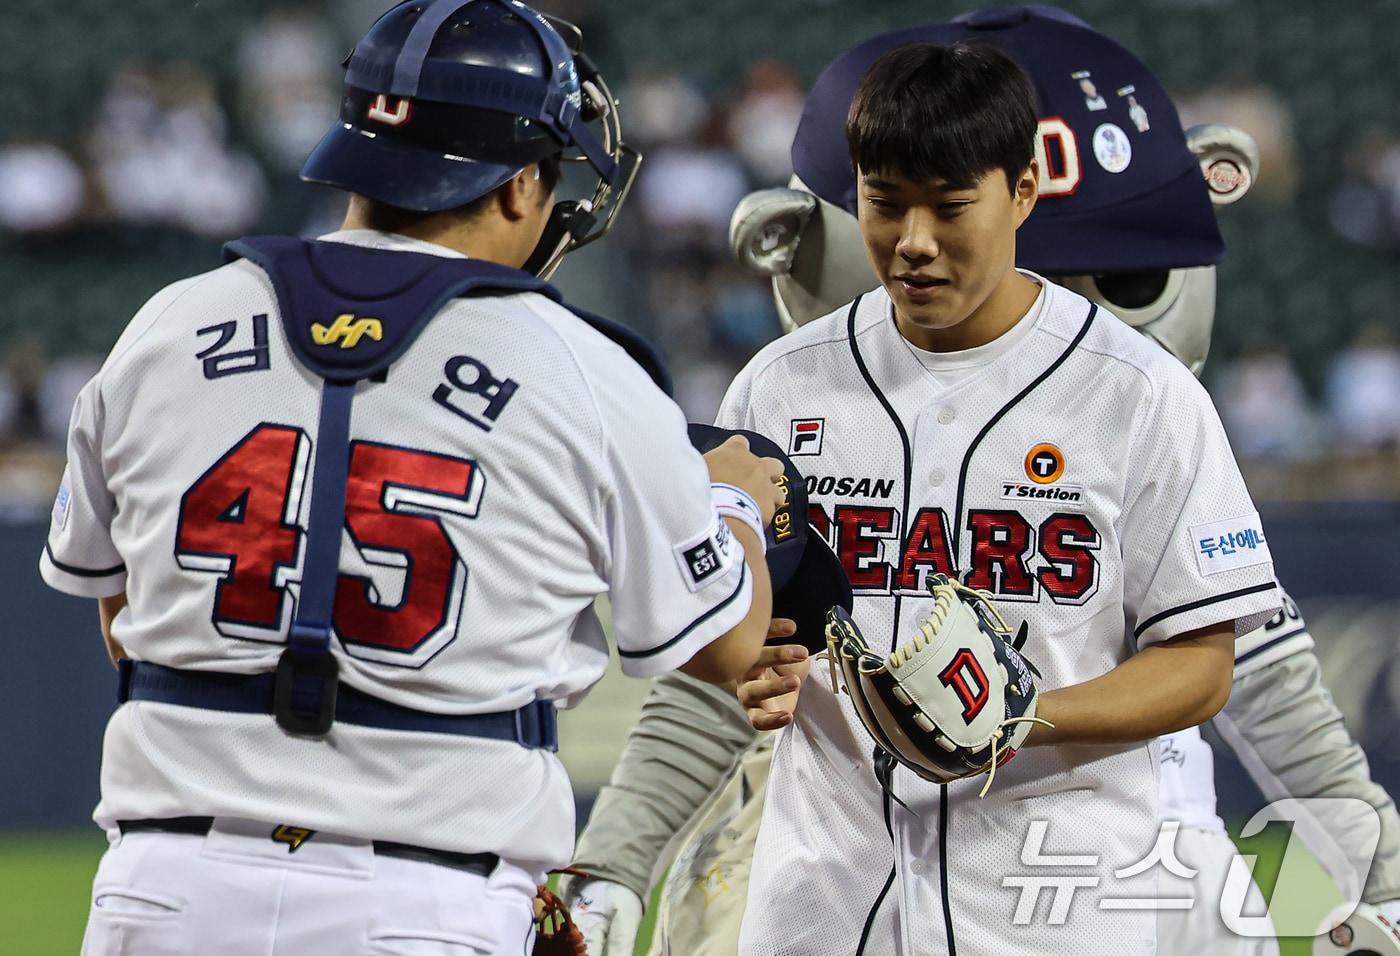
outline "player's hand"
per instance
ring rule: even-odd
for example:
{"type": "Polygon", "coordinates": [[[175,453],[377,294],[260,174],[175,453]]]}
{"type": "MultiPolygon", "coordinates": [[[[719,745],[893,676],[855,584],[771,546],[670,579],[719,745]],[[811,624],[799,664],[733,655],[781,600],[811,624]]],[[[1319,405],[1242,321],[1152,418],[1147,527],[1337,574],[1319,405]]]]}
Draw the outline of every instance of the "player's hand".
{"type": "MultiPolygon", "coordinates": [[[[808,650],[803,645],[789,644],[769,645],[763,647],[756,663],[739,682],[736,695],[746,710],[752,726],[759,731],[775,731],[792,722],[803,682],[810,671],[811,663],[808,650]]],[[[793,621],[781,618],[772,620],[769,631],[769,638],[791,637],[797,629],[793,621]]]]}
{"type": "Polygon", "coordinates": [[[775,483],[784,473],[783,464],[774,458],[760,458],[750,451],[747,439],[737,434],[704,455],[713,482],[734,485],[749,494],[759,506],[765,527],[771,522],[774,514],[785,502],[785,494],[775,483]]]}
{"type": "Polygon", "coordinates": [[[570,908],[573,921],[583,935],[589,956],[633,956],[643,911],[642,900],[632,889],[617,883],[596,879],[583,882],[571,893],[570,908]]]}

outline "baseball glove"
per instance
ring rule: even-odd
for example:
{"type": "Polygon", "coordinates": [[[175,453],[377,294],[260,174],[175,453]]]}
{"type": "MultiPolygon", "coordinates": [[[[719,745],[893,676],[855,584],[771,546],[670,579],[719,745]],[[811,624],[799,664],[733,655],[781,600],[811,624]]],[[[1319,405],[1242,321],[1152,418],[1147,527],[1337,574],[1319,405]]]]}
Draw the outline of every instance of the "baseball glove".
{"type": "Polygon", "coordinates": [[[939,784],[988,773],[981,795],[989,790],[997,767],[1012,759],[1035,723],[1049,724],[1036,716],[1038,674],[1012,643],[1010,631],[986,593],[971,589],[943,575],[932,575],[928,587],[937,604],[912,639],[886,656],[872,650],[849,615],[840,607],[829,611],[826,632],[833,687],[844,686],[862,723],[882,750],[923,778],[939,784]]]}

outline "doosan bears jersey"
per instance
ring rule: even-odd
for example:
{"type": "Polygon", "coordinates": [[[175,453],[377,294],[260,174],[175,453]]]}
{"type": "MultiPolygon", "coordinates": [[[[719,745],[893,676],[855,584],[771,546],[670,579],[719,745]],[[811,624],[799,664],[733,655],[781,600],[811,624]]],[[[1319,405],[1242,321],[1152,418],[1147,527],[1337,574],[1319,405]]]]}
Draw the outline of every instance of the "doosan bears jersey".
{"type": "MultiPolygon", "coordinates": [[[[389,703],[436,715],[506,712],[538,700],[577,701],[604,672],[609,653],[593,599],[609,593],[623,670],[643,678],[673,669],[743,618],[752,591],[739,545],[713,511],[706,463],[689,444],[682,412],[620,347],[544,295],[526,292],[449,301],[381,378],[356,385],[333,648],[343,684],[389,703]]],[[[245,260],[165,288],[140,311],[75,406],[65,474],[40,570],[51,586],[86,597],[128,593],[130,604],[115,620],[114,636],[134,659],[183,669],[255,674],[275,669],[299,593],[323,383],[292,356],[269,275],[245,260]]],[[[572,788],[555,754],[496,739],[335,724],[325,741],[290,737],[270,717],[138,701],[119,707],[106,730],[99,823],[199,814],[285,822],[324,832],[464,852],[489,852],[542,869],[567,863],[574,839],[572,788]]],[[[309,330],[333,352],[380,333],[372,314],[327,316],[309,330]]],[[[356,231],[328,236],[333,242],[453,258],[451,250],[388,234],[356,231]]]]}
{"type": "MultiPolygon", "coordinates": [[[[833,543],[855,588],[855,619],[872,645],[890,647],[907,639],[933,607],[922,586],[930,572],[956,573],[969,585],[991,591],[1011,628],[1028,624],[1027,658],[1039,668],[1045,690],[1080,683],[1109,671],[1143,647],[1232,619],[1238,636],[1263,624],[1280,606],[1266,539],[1209,398],[1190,372],[1160,347],[1075,293],[1033,277],[1042,287],[1037,303],[1015,327],[988,345],[957,353],[922,353],[899,334],[883,289],[768,345],[740,374],[722,406],[718,424],[752,429],[782,443],[810,480],[812,521],[833,543]]],[[[980,778],[940,788],[897,767],[888,800],[874,777],[871,740],[819,666],[813,669],[795,719],[778,740],[743,928],[742,953],[772,956],[866,953],[977,954],[1149,952],[1154,938],[1154,913],[1099,907],[1109,897],[1151,898],[1157,876],[1146,859],[1157,835],[1157,745],[1031,748],[1001,769],[984,800],[980,778]],[[1047,902],[1021,921],[1019,880],[1073,876],[1074,905],[1047,920],[1047,902]]]]}

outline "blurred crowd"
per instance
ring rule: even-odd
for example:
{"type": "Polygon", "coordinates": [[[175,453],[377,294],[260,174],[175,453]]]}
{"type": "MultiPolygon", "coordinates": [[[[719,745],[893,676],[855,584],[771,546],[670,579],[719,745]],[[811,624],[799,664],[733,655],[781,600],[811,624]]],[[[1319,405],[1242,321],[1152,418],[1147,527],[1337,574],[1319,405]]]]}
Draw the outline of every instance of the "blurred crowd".
{"type": "MultiPolygon", "coordinates": [[[[80,137],[66,144],[0,133],[0,239],[24,248],[60,249],[87,236],[151,248],[205,242],[214,266],[217,242],[252,231],[316,234],[335,229],[344,204],[336,194],[298,184],[295,172],[338,110],[339,62],[349,35],[335,24],[360,26],[385,5],[377,0],[278,3],[246,27],[227,66],[234,88],[196,61],[120,63],[111,72],[80,137]]],[[[737,202],[752,189],[786,184],[790,174],[788,148],[801,114],[805,89],[790,67],[776,60],[759,60],[718,88],[706,88],[668,61],[632,57],[618,87],[628,138],[647,156],[627,210],[606,246],[602,278],[561,273],[561,286],[578,279],[589,302],[650,334],[667,354],[677,378],[677,397],[690,418],[708,421],[737,368],[780,331],[766,283],[741,273],[727,251],[727,224],[737,202]]],[[[1321,374],[1301,375],[1288,351],[1268,344],[1213,361],[1207,379],[1240,456],[1264,460],[1303,460],[1400,448],[1400,352],[1392,316],[1376,316],[1321,374]]],[[[29,337],[12,338],[0,346],[0,512],[32,510],[52,495],[72,398],[102,358],[29,337]]],[[[1400,251],[1400,142],[1378,127],[1359,134],[1346,153],[1327,211],[1339,239],[1375,250],[1400,251]]],[[[1292,202],[1299,182],[1292,116],[1280,98],[1258,83],[1231,79],[1182,100],[1183,121],[1235,121],[1259,139],[1265,173],[1248,201],[1282,206],[1292,202]]],[[[595,49],[609,34],[601,10],[582,0],[546,5],[580,22],[595,49]]],[[[110,342],[130,315],[111,315],[110,342]]]]}

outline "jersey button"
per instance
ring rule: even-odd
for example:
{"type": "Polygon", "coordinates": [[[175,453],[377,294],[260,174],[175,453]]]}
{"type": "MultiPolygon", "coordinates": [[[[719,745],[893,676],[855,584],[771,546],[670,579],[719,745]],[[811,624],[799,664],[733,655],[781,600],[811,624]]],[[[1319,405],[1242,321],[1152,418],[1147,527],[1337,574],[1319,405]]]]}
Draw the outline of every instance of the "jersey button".
{"type": "Polygon", "coordinates": [[[944,470],[940,468],[934,468],[929,475],[929,482],[932,487],[940,487],[944,482],[946,476],[944,470]]]}
{"type": "Polygon", "coordinates": [[[940,424],[949,425],[956,419],[956,413],[954,409],[950,407],[944,407],[938,414],[937,419],[940,424]]]}
{"type": "Polygon", "coordinates": [[[909,871],[916,876],[920,876],[924,873],[926,868],[924,861],[920,858],[914,858],[909,865],[909,871]]]}

